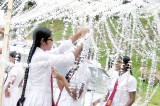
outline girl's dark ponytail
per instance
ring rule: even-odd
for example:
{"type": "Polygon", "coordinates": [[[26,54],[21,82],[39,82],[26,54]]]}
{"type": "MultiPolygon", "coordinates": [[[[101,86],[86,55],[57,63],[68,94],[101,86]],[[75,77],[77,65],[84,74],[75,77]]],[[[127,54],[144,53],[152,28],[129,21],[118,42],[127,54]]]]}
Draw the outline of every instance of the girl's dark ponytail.
{"type": "MultiPolygon", "coordinates": [[[[29,68],[28,66],[25,70],[24,81],[23,88],[21,96],[22,97],[18,100],[17,105],[18,106],[23,106],[25,99],[25,92],[28,78],[29,68]]],[[[37,46],[34,44],[32,44],[32,47],[31,47],[27,61],[28,65],[30,63],[33,55],[35,51],[37,46]]]]}
{"type": "MultiPolygon", "coordinates": [[[[36,47],[40,47],[40,42],[43,37],[44,41],[47,41],[50,36],[51,38],[51,34],[52,35],[50,30],[47,28],[43,27],[39,27],[35,29],[33,33],[33,43],[31,48],[29,54],[27,61],[28,66],[29,65],[31,62],[32,57],[36,49],[36,47]]],[[[23,106],[25,99],[25,93],[27,82],[29,70],[29,67],[27,67],[25,70],[24,81],[22,93],[21,98],[18,100],[17,105],[18,106],[23,106]]]]}

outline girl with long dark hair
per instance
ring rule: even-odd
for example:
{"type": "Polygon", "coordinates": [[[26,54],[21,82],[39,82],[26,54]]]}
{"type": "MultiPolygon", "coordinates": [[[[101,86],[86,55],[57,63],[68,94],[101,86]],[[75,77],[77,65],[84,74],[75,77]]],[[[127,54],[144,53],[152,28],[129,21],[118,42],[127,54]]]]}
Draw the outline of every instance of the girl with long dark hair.
{"type": "Polygon", "coordinates": [[[27,62],[29,65],[30,63],[29,67],[26,68],[25,72],[23,89],[21,97],[18,102],[17,105],[18,106],[22,106],[24,102],[24,106],[53,106],[51,90],[51,83],[50,79],[51,73],[51,66],[69,66],[73,64],[74,64],[75,59],[79,53],[82,47],[82,45],[77,46],[74,51],[64,53],[68,48],[72,47],[74,42],[78,39],[86,34],[89,30],[87,29],[83,29],[71,37],[70,40],[64,41],[59,47],[54,49],[55,50],[51,50],[53,42],[52,35],[51,31],[47,28],[43,27],[39,27],[35,29],[33,35],[33,43],[31,48],[29,54],[27,62]],[[44,64],[38,64],[37,66],[33,65],[39,62],[45,62],[46,60],[46,63],[44,64]],[[25,91],[26,89],[26,93],[25,91]]]}

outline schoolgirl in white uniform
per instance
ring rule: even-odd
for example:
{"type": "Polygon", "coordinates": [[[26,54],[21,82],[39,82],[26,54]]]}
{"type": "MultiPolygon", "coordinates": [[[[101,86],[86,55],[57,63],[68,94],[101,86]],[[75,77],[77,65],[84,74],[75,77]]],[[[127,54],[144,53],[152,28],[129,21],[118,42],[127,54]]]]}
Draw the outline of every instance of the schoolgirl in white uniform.
{"type": "Polygon", "coordinates": [[[106,106],[130,106],[134,103],[135,99],[136,91],[137,87],[137,83],[136,79],[132,76],[131,69],[130,71],[131,68],[129,64],[130,58],[128,56],[124,56],[123,58],[122,65],[123,63],[122,67],[123,66],[121,70],[119,70],[119,75],[114,74],[114,77],[111,76],[111,77],[107,84],[107,91],[106,89],[107,93],[106,93],[107,95],[103,98],[99,99],[94,102],[93,101],[93,106],[96,106],[100,101],[102,102],[106,102],[107,100],[106,106]],[[109,99],[112,94],[113,97],[112,92],[114,91],[115,85],[115,84],[118,79],[118,87],[117,85],[116,90],[113,98],[110,102],[109,99]]]}
{"type": "Polygon", "coordinates": [[[16,52],[17,51],[13,51],[11,52],[10,53],[10,62],[11,60],[14,64],[15,62],[15,64],[12,68],[8,73],[6,79],[5,77],[4,88],[3,86],[4,92],[4,96],[2,100],[2,106],[16,106],[17,102],[20,97],[22,88],[21,83],[23,81],[24,71],[23,67],[18,62],[20,62],[21,58],[21,54],[16,52]]]}
{"type": "Polygon", "coordinates": [[[75,51],[65,53],[57,54],[68,48],[74,45],[73,44],[73,43],[82,36],[84,36],[88,31],[88,29],[83,29],[79,32],[73,36],[72,35],[71,40],[65,41],[61,46],[60,44],[59,48],[55,48],[51,53],[47,52],[48,51],[52,48],[53,41],[52,37],[51,39],[52,34],[50,30],[44,27],[39,27],[34,31],[33,36],[33,43],[31,48],[29,54],[27,62],[29,64],[31,64],[30,67],[26,68],[25,72],[24,83],[22,94],[20,99],[18,102],[17,106],[21,106],[24,102],[24,106],[53,106],[52,102],[51,93],[51,84],[50,80],[51,72],[51,66],[69,66],[73,64],[74,64],[75,59],[80,51],[81,49],[81,45],[76,47],[75,51]],[[39,62],[42,62],[46,64],[41,64],[35,65],[33,65],[39,62]],[[25,94],[25,90],[26,88],[26,92],[25,94]],[[53,53],[55,52],[56,54],[53,53]],[[26,97],[25,95],[26,93],[26,97]]]}

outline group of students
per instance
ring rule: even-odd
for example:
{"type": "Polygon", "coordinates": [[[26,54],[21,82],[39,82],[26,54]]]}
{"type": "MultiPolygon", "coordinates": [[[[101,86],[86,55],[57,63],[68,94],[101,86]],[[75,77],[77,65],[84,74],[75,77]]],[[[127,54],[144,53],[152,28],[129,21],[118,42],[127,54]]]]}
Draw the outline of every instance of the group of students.
{"type": "MultiPolygon", "coordinates": [[[[51,31],[45,27],[39,27],[34,30],[33,35],[33,43],[30,50],[27,61],[28,67],[25,68],[24,77],[22,78],[23,74],[19,75],[22,77],[15,77],[15,74],[11,77],[12,81],[8,81],[7,85],[3,87],[5,92],[5,98],[9,97],[13,94],[7,94],[6,92],[10,92],[11,85],[13,86],[14,84],[19,85],[23,81],[23,87],[21,87],[21,96],[17,97],[14,104],[10,105],[2,105],[5,106],[83,106],[82,101],[87,90],[88,85],[91,78],[91,70],[89,70],[88,65],[85,60],[81,62],[81,53],[83,49],[83,43],[79,43],[75,44],[78,40],[83,39],[89,31],[89,29],[84,28],[74,35],[68,40],[63,41],[57,48],[52,49],[53,40],[51,31]],[[58,86],[60,90],[60,96],[56,102],[53,98],[54,95],[53,90],[53,77],[55,77],[57,81],[58,86]],[[68,67],[69,70],[66,76],[62,75],[55,67],[68,67]],[[39,62],[46,62],[44,64],[33,65],[39,62]],[[18,78],[17,84],[15,80],[18,78]],[[69,49],[72,48],[72,50],[69,49]]],[[[95,106],[101,101],[108,102],[108,98],[111,96],[113,91],[114,91],[115,95],[114,94],[114,99],[109,101],[110,104],[105,106],[130,106],[134,102],[136,89],[136,82],[135,78],[131,75],[128,70],[130,69],[129,63],[130,59],[124,59],[119,60],[121,64],[120,71],[112,71],[110,75],[110,81],[106,84],[108,84],[108,89],[105,98],[99,99],[91,104],[95,106]],[[122,94],[123,94],[124,98],[123,103],[118,96],[122,94]],[[117,91],[113,90],[118,81],[117,91]]],[[[19,68],[18,70],[23,70],[19,68]]],[[[5,101],[4,101],[6,103],[10,103],[5,101]]],[[[17,86],[18,88],[21,86],[17,86]]]]}

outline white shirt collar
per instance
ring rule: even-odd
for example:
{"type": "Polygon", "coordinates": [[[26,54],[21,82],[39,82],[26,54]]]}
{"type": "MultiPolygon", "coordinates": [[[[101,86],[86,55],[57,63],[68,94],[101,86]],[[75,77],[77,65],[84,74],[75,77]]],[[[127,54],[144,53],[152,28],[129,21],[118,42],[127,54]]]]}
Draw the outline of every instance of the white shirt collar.
{"type": "Polygon", "coordinates": [[[44,50],[39,47],[36,47],[36,51],[41,52],[46,52],[44,50]]]}

